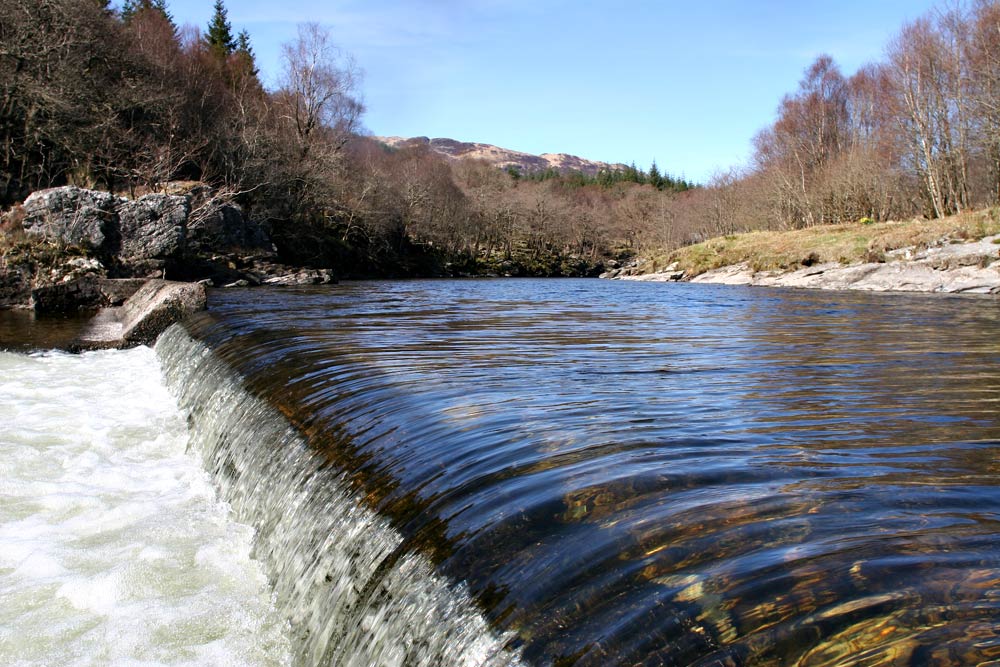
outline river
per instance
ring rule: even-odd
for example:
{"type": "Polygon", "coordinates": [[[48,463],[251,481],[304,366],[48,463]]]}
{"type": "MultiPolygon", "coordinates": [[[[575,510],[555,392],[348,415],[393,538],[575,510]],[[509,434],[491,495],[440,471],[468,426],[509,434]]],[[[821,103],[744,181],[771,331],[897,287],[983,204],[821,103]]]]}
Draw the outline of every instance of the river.
{"type": "MultiPolygon", "coordinates": [[[[351,283],[332,287],[215,292],[208,311],[161,337],[155,352],[173,401],[157,378],[125,370],[150,388],[146,401],[189,417],[176,436],[210,477],[218,498],[196,492],[216,518],[188,523],[195,554],[235,531],[243,543],[233,567],[259,569],[238,604],[203,595],[212,604],[258,609],[210,645],[250,663],[287,660],[293,664],[784,665],[975,665],[1000,660],[1000,313],[994,298],[883,295],[578,280],[472,280],[351,283]]],[[[76,356],[7,354],[6,393],[39,384],[21,364],[59,366],[51,372],[104,373],[149,350],[76,356]]],[[[25,464],[17,516],[0,515],[7,536],[22,522],[59,522],[45,517],[45,490],[30,488],[39,471],[25,464]]],[[[137,448],[126,439],[93,457],[92,471],[102,471],[118,448],[137,448]]],[[[154,601],[142,599],[128,608],[148,610],[150,628],[164,623],[154,601]]],[[[28,559],[0,563],[5,590],[28,559]]],[[[57,432],[74,410],[37,419],[57,432]]],[[[123,408],[106,419],[156,424],[123,408]]],[[[128,568],[143,548],[135,545],[115,567],[128,568]]],[[[102,524],[101,506],[75,529],[102,524]]],[[[31,615],[4,602],[4,620],[31,615]]],[[[73,558],[76,539],[69,529],[63,558],[73,558]]],[[[59,405],[70,392],[53,390],[46,401],[59,405]]],[[[33,594],[38,600],[59,590],[55,582],[33,594]]],[[[144,649],[165,665],[171,651],[144,649]]],[[[15,459],[49,454],[15,450],[15,459]]]]}

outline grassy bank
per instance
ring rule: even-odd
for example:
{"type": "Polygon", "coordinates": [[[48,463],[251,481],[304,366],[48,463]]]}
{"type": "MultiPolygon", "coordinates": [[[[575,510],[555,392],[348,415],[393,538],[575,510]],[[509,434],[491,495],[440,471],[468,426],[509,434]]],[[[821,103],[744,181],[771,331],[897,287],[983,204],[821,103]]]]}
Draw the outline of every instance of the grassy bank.
{"type": "Polygon", "coordinates": [[[916,219],[902,222],[862,223],[817,226],[798,230],[753,232],[714,238],[707,241],[650,257],[639,267],[642,273],[654,273],[676,264],[671,270],[683,270],[690,277],[721,267],[745,262],[756,271],[789,270],[818,263],[837,262],[844,264],[883,261],[887,252],[908,247],[920,248],[978,240],[984,237],[1000,233],[1000,209],[989,209],[933,220],[916,219]]]}

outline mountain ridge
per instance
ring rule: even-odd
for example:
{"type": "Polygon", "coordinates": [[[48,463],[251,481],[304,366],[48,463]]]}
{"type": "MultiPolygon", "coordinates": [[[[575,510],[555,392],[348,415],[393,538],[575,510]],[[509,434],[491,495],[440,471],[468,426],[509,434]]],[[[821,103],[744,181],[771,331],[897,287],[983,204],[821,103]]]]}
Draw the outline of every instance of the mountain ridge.
{"type": "Polygon", "coordinates": [[[596,176],[602,170],[624,170],[628,165],[591,160],[565,153],[546,153],[537,155],[479,142],[463,142],[448,138],[431,138],[424,136],[410,138],[394,136],[386,137],[374,136],[373,139],[392,148],[403,148],[409,146],[425,145],[435,152],[452,160],[469,159],[484,160],[502,169],[515,168],[524,174],[535,173],[553,169],[561,173],[580,172],[590,176],[596,176]]]}

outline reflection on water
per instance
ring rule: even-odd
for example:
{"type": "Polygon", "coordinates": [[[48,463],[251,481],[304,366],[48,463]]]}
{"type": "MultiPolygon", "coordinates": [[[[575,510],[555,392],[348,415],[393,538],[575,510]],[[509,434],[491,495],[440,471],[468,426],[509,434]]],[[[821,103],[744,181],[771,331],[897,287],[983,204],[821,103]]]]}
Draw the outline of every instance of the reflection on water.
{"type": "Polygon", "coordinates": [[[0,350],[23,352],[34,350],[59,349],[66,349],[84,329],[92,315],[87,313],[62,315],[58,314],[36,314],[33,310],[21,309],[6,310],[0,309],[0,350]]]}
{"type": "Polygon", "coordinates": [[[1000,315],[996,300],[779,291],[695,285],[510,280],[361,283],[321,289],[231,292],[215,296],[211,311],[188,326],[289,419],[406,538],[399,550],[422,550],[451,581],[464,581],[495,627],[511,634],[526,659],[540,664],[621,665],[973,665],[1000,659],[1000,315]]]}

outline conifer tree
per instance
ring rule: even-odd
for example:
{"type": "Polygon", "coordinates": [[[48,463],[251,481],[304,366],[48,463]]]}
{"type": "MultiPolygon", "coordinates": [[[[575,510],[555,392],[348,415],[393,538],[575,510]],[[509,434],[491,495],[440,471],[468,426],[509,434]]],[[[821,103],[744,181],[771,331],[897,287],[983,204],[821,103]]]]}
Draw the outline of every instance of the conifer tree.
{"type": "Polygon", "coordinates": [[[237,43],[232,34],[232,28],[227,17],[227,11],[222,0],[215,0],[213,17],[208,28],[207,41],[212,50],[222,57],[230,56],[237,49],[237,43]]]}
{"type": "Polygon", "coordinates": [[[125,0],[121,6],[120,15],[123,22],[128,23],[135,14],[144,10],[155,10],[159,12],[176,28],[172,17],[167,10],[166,0],[125,0]]]}
{"type": "Polygon", "coordinates": [[[236,50],[251,56],[255,56],[254,55],[250,41],[249,33],[245,29],[238,32],[236,43],[236,50]]]}
{"type": "Polygon", "coordinates": [[[666,182],[659,170],[655,160],[654,160],[651,165],[648,176],[648,182],[654,187],[659,190],[662,190],[666,182]]]}
{"type": "Polygon", "coordinates": [[[256,65],[256,58],[251,45],[249,33],[244,29],[239,32],[237,36],[235,53],[246,65],[250,73],[254,76],[258,75],[259,71],[256,65]]]}

